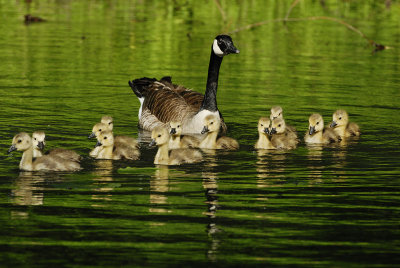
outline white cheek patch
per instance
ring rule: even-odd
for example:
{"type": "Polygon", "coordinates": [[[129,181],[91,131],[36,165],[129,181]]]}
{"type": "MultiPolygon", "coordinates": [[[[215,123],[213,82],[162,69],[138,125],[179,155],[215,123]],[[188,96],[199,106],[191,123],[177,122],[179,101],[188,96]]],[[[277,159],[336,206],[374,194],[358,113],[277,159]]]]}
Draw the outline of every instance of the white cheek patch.
{"type": "Polygon", "coordinates": [[[224,52],[222,51],[218,45],[216,38],[213,43],[213,51],[217,56],[222,57],[224,56],[224,52]]]}
{"type": "Polygon", "coordinates": [[[140,108],[138,113],[138,117],[140,121],[141,116],[143,103],[144,101],[144,97],[140,97],[142,98],[138,98],[140,102],[140,108]]]}

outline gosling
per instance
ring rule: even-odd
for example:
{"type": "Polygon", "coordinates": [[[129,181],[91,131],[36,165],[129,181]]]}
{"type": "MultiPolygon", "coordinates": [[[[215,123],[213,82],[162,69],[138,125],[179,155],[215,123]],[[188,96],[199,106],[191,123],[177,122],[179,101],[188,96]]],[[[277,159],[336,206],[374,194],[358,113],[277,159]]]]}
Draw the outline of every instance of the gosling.
{"type": "Polygon", "coordinates": [[[193,148],[198,148],[199,146],[199,140],[192,136],[188,135],[186,135],[182,136],[182,126],[180,122],[176,121],[171,121],[169,124],[170,141],[169,142],[169,149],[193,148]]]}
{"type": "Polygon", "coordinates": [[[254,149],[276,149],[275,146],[273,146],[268,136],[269,135],[270,119],[269,119],[266,117],[261,117],[259,120],[258,124],[258,128],[259,138],[254,147],[256,148],[254,149]]]}
{"type": "MultiPolygon", "coordinates": [[[[32,134],[33,146],[33,156],[34,158],[39,157],[43,155],[43,151],[45,147],[46,143],[45,138],[46,137],[44,132],[42,131],[36,131],[32,134]]],[[[71,150],[64,149],[60,148],[56,148],[46,152],[47,155],[56,156],[69,160],[77,162],[81,162],[81,156],[77,153],[71,150]]]]}
{"type": "MultiPolygon", "coordinates": [[[[116,136],[115,135],[114,140],[116,144],[121,143],[125,143],[131,146],[139,147],[137,140],[133,138],[128,136],[116,136]]],[[[113,131],[113,126],[114,126],[113,122],[113,118],[111,116],[105,115],[107,116],[102,116],[101,121],[101,123],[105,124],[108,130],[113,131]]]]}
{"type": "Polygon", "coordinates": [[[349,122],[349,118],[348,113],[344,110],[338,110],[333,113],[333,120],[330,126],[341,139],[347,138],[353,136],[360,136],[361,132],[359,127],[356,123],[352,122],[349,122]]]}
{"type": "Polygon", "coordinates": [[[149,146],[158,145],[158,150],[154,160],[154,164],[161,165],[180,165],[186,163],[194,163],[202,161],[202,154],[198,150],[192,149],[177,149],[169,150],[169,143],[170,137],[169,133],[167,129],[163,127],[156,127],[152,132],[151,136],[152,140],[149,146]]]}
{"type": "Polygon", "coordinates": [[[216,149],[235,150],[239,149],[239,144],[235,139],[228,137],[224,136],[217,139],[218,134],[220,127],[220,122],[221,124],[220,118],[214,115],[209,115],[204,118],[204,126],[201,134],[207,133],[207,135],[200,143],[199,148],[210,149],[216,149]]]}
{"type": "Polygon", "coordinates": [[[286,124],[283,118],[275,118],[271,123],[271,127],[270,134],[272,135],[271,140],[273,146],[279,149],[294,149],[296,148],[299,141],[295,132],[290,131],[286,128],[286,124]]]}
{"type": "Polygon", "coordinates": [[[33,161],[33,145],[32,138],[26,132],[22,132],[14,136],[11,147],[9,148],[8,153],[16,150],[23,152],[21,160],[19,166],[20,170],[25,171],[76,171],[81,169],[80,164],[76,162],[61,158],[55,155],[46,155],[38,157],[33,161]]]}
{"type": "Polygon", "coordinates": [[[326,144],[334,142],[338,142],[340,139],[338,135],[330,128],[324,128],[324,122],[322,116],[319,114],[312,114],[309,118],[309,128],[304,138],[305,142],[309,144],[326,144]]]}
{"type": "MultiPolygon", "coordinates": [[[[276,118],[282,118],[283,120],[283,110],[281,106],[273,106],[270,111],[270,119],[271,121],[275,119],[276,118]]],[[[296,132],[296,128],[290,125],[286,124],[286,128],[287,130],[292,132],[296,132]]]]}
{"type": "Polygon", "coordinates": [[[107,130],[100,133],[98,137],[98,141],[95,148],[99,147],[98,152],[96,159],[105,159],[118,160],[122,159],[133,160],[137,160],[140,155],[140,151],[136,148],[123,143],[115,144],[114,139],[113,132],[107,130]]]}

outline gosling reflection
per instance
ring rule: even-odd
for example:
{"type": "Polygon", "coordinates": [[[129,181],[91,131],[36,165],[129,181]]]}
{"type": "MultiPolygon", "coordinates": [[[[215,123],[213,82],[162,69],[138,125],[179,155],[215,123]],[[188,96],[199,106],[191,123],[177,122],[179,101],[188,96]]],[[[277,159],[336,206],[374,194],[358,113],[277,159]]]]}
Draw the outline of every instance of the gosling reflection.
{"type": "Polygon", "coordinates": [[[309,172],[308,176],[310,184],[317,184],[322,182],[322,175],[324,167],[322,163],[323,147],[323,145],[319,144],[313,144],[311,145],[307,145],[308,150],[307,154],[308,166],[307,165],[309,172]]]}
{"type": "Polygon", "coordinates": [[[94,177],[93,179],[95,188],[94,189],[95,192],[90,199],[98,201],[91,206],[95,207],[103,207],[106,205],[102,202],[106,201],[107,202],[112,200],[112,196],[111,192],[115,189],[109,185],[113,180],[112,174],[113,170],[113,164],[112,160],[95,160],[95,167],[93,173],[94,177]]]}
{"type": "Polygon", "coordinates": [[[168,203],[166,194],[169,189],[169,170],[168,166],[164,165],[158,165],[154,176],[150,180],[150,205],[149,212],[156,213],[161,213],[172,212],[164,208],[160,207],[168,203]]]}
{"type": "Polygon", "coordinates": [[[284,181],[285,177],[285,169],[286,151],[260,149],[256,151],[257,153],[256,172],[257,170],[257,187],[260,188],[278,186],[284,181]]]}

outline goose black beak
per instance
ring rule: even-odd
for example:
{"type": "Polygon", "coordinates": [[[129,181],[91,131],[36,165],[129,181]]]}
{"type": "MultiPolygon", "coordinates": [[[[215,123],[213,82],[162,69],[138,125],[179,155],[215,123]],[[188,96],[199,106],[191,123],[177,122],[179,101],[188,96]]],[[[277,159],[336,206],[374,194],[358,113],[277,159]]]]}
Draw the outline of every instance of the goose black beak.
{"type": "Polygon", "coordinates": [[[45,142],[39,142],[37,146],[40,150],[43,150],[45,146],[44,143],[45,142]]]}
{"type": "Polygon", "coordinates": [[[232,43],[227,49],[227,53],[230,54],[239,54],[240,52],[232,43]]]}
{"type": "Polygon", "coordinates": [[[310,126],[309,131],[309,135],[311,135],[315,133],[315,127],[314,126],[310,126]]]}
{"type": "Polygon", "coordinates": [[[270,129],[266,128],[264,129],[264,133],[269,134],[269,130],[270,129]]]}
{"type": "Polygon", "coordinates": [[[152,139],[149,145],[151,147],[155,145],[156,145],[156,143],[155,139],[152,139]]]}
{"type": "Polygon", "coordinates": [[[171,128],[170,133],[171,134],[176,134],[176,129],[175,128],[171,128]]]}
{"type": "Polygon", "coordinates": [[[10,153],[18,149],[15,147],[17,146],[13,145],[8,149],[7,153],[10,153]]]}
{"type": "Polygon", "coordinates": [[[102,146],[102,143],[98,141],[97,142],[95,146],[96,147],[102,146]]]}
{"type": "Polygon", "coordinates": [[[209,132],[209,130],[207,126],[204,126],[204,127],[201,132],[201,134],[205,134],[205,133],[209,132]]]}
{"type": "Polygon", "coordinates": [[[272,128],[270,132],[271,136],[273,134],[276,134],[277,133],[276,128],[272,128]]]}
{"type": "Polygon", "coordinates": [[[94,132],[93,132],[88,136],[89,140],[91,138],[95,138],[96,136],[94,132]]]}
{"type": "Polygon", "coordinates": [[[335,121],[332,121],[332,123],[330,125],[331,128],[335,127],[337,124],[335,121]]]}

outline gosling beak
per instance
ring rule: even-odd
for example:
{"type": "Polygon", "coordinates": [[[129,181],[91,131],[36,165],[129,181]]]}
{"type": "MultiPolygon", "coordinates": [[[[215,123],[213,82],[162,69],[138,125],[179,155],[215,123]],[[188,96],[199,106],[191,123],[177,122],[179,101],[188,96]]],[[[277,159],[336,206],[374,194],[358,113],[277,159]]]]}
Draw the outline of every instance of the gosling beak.
{"type": "Polygon", "coordinates": [[[40,150],[43,150],[45,146],[44,143],[45,142],[39,142],[37,146],[40,150]]]}
{"type": "Polygon", "coordinates": [[[17,150],[16,146],[14,145],[12,145],[8,150],[7,152],[10,153],[13,151],[17,150]]]}
{"type": "Polygon", "coordinates": [[[309,135],[311,135],[315,133],[315,127],[314,126],[310,126],[309,131],[309,135]]]}
{"type": "Polygon", "coordinates": [[[102,143],[99,141],[98,140],[95,146],[96,147],[102,146],[102,143]]]}
{"type": "Polygon", "coordinates": [[[97,135],[93,132],[88,136],[89,140],[91,138],[95,138],[96,136],[97,135]]]}
{"type": "Polygon", "coordinates": [[[155,139],[152,139],[149,145],[151,147],[155,145],[156,145],[156,143],[155,139]]]}
{"type": "Polygon", "coordinates": [[[331,128],[335,127],[336,125],[337,127],[337,123],[334,121],[332,121],[332,123],[330,125],[331,128]]]}
{"type": "Polygon", "coordinates": [[[209,130],[207,126],[204,126],[204,127],[201,132],[201,134],[205,134],[205,133],[209,132],[209,130]]]}
{"type": "Polygon", "coordinates": [[[269,130],[270,129],[266,128],[264,129],[264,133],[269,134],[269,130]]]}
{"type": "Polygon", "coordinates": [[[270,132],[271,136],[273,134],[276,134],[277,133],[276,128],[272,128],[270,132]]]}
{"type": "Polygon", "coordinates": [[[170,134],[174,135],[172,134],[176,134],[176,129],[175,128],[171,128],[170,133],[170,134]]]}

